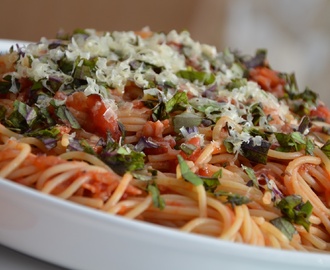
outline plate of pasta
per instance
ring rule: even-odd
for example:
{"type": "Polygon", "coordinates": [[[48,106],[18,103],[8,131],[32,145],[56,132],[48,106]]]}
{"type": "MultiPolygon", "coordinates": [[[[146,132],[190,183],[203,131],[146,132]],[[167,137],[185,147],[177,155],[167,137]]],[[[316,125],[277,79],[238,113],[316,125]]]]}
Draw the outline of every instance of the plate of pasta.
{"type": "Polygon", "coordinates": [[[0,42],[0,178],[0,243],[35,257],[72,269],[128,269],[134,267],[145,269],[199,269],[237,268],[252,269],[328,269],[330,262],[330,110],[310,88],[299,89],[294,75],[274,70],[268,61],[266,49],[258,49],[252,57],[230,49],[218,51],[215,47],[195,41],[187,31],[153,32],[147,27],[140,31],[100,32],[93,29],[78,29],[70,33],[58,33],[54,39],[41,38],[37,43],[6,41],[0,42]]]}

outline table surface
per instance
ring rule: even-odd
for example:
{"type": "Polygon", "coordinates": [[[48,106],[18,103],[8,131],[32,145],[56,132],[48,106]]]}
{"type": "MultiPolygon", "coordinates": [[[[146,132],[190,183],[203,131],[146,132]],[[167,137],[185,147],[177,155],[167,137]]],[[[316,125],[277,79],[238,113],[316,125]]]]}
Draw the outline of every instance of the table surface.
{"type": "Polygon", "coordinates": [[[1,269],[10,270],[65,270],[67,269],[36,259],[6,247],[2,245],[0,245],[0,261],[1,269]]]}

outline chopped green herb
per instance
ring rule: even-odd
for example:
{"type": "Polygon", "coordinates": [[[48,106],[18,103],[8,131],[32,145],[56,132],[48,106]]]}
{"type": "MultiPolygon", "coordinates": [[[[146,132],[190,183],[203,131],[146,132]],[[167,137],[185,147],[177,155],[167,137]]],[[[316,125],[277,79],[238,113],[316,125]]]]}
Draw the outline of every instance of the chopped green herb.
{"type": "Polygon", "coordinates": [[[199,126],[201,123],[203,119],[202,117],[196,114],[188,112],[184,112],[175,116],[173,119],[174,130],[177,132],[179,132],[182,127],[192,127],[199,126]]]}
{"type": "Polygon", "coordinates": [[[37,112],[35,108],[31,107],[24,103],[16,100],[14,103],[14,106],[18,113],[22,115],[29,127],[30,126],[31,126],[36,119],[37,117],[37,112]]]}
{"type": "Polygon", "coordinates": [[[56,114],[63,123],[68,125],[75,129],[79,129],[81,128],[79,123],[74,117],[70,111],[64,105],[62,106],[58,106],[55,110],[55,112],[56,114]]]}
{"type": "Polygon", "coordinates": [[[7,75],[8,76],[3,77],[1,81],[0,82],[0,94],[6,94],[10,92],[10,89],[12,85],[11,76],[7,75]]]}
{"type": "Polygon", "coordinates": [[[213,176],[211,177],[200,177],[203,181],[203,183],[205,190],[211,192],[212,194],[215,190],[220,184],[219,180],[217,176],[213,176]]]}
{"type": "Polygon", "coordinates": [[[330,140],[328,140],[321,148],[322,152],[330,159],[330,140]]]}
{"type": "Polygon", "coordinates": [[[102,152],[99,156],[99,158],[116,172],[117,174],[122,175],[128,171],[133,172],[131,171],[136,171],[144,169],[144,161],[145,155],[143,152],[139,152],[134,150],[134,146],[129,144],[123,146],[119,146],[115,141],[108,140],[106,146],[102,152]]]}
{"type": "Polygon", "coordinates": [[[305,149],[306,149],[306,139],[304,135],[297,131],[289,134],[279,133],[275,133],[276,138],[278,142],[281,146],[276,149],[279,151],[286,152],[299,151],[305,149]]]}
{"type": "Polygon", "coordinates": [[[259,189],[259,183],[257,178],[253,169],[246,166],[242,165],[243,170],[244,170],[250,179],[250,181],[251,179],[255,187],[259,189]]]}
{"type": "Polygon", "coordinates": [[[306,141],[306,148],[305,150],[306,154],[311,155],[311,157],[314,153],[314,150],[315,146],[313,141],[311,139],[307,138],[306,141]]]}
{"type": "Polygon", "coordinates": [[[243,86],[246,86],[247,84],[247,80],[244,78],[235,78],[231,80],[231,82],[227,84],[226,88],[230,91],[232,91],[234,89],[239,88],[243,86]]]}
{"type": "Polygon", "coordinates": [[[0,106],[0,122],[3,122],[5,120],[6,112],[7,110],[5,106],[1,105],[0,106]]]}
{"type": "Polygon", "coordinates": [[[313,207],[312,208],[312,204],[308,201],[305,203],[303,203],[301,196],[297,195],[291,195],[284,198],[278,203],[276,205],[281,211],[285,218],[287,218],[290,222],[301,225],[307,230],[305,231],[309,231],[310,224],[309,217],[311,216],[313,207]]]}
{"type": "Polygon", "coordinates": [[[83,151],[92,155],[95,155],[96,154],[94,150],[88,143],[86,140],[82,139],[83,140],[79,140],[79,142],[81,146],[83,149],[83,151]]]}
{"type": "Polygon", "coordinates": [[[60,130],[54,127],[52,128],[51,128],[40,130],[36,130],[29,132],[25,133],[26,137],[27,136],[42,138],[58,138],[56,137],[60,134],[60,130]]]}
{"type": "Polygon", "coordinates": [[[225,191],[219,191],[215,193],[215,196],[225,196],[226,198],[226,203],[232,204],[231,205],[233,209],[236,205],[237,206],[249,203],[251,201],[248,197],[237,194],[233,194],[233,193],[225,191]]]}
{"type": "Polygon", "coordinates": [[[160,196],[160,192],[157,185],[154,182],[153,184],[149,184],[147,187],[148,192],[150,193],[152,197],[153,205],[161,210],[163,210],[165,206],[165,200],[160,196]]]}
{"type": "Polygon", "coordinates": [[[192,144],[182,143],[180,146],[180,148],[185,154],[190,155],[195,151],[197,147],[196,146],[192,144]]]}
{"type": "Polygon", "coordinates": [[[37,113],[37,109],[33,107],[31,107],[24,103],[20,101],[16,100],[14,103],[14,110],[9,116],[7,120],[7,124],[11,127],[16,128],[22,131],[24,131],[28,129],[34,124],[36,119],[37,119],[38,114],[37,113]]]}
{"type": "Polygon", "coordinates": [[[261,144],[259,145],[255,145],[254,141],[255,140],[251,139],[247,142],[243,142],[241,146],[241,151],[243,156],[250,160],[250,161],[262,164],[266,164],[267,162],[267,158],[268,150],[270,149],[271,143],[263,139],[261,140],[261,144]]]}
{"type": "Polygon", "coordinates": [[[130,173],[134,176],[133,177],[141,181],[150,181],[154,180],[157,175],[157,171],[155,170],[147,170],[149,171],[144,170],[141,170],[137,171],[133,171],[130,173]]]}
{"type": "Polygon", "coordinates": [[[179,155],[177,157],[179,162],[181,173],[183,178],[187,181],[191,183],[196,186],[201,185],[203,184],[203,180],[198,176],[192,172],[187,164],[183,158],[179,155]]]}
{"type": "Polygon", "coordinates": [[[284,79],[286,83],[285,85],[285,89],[288,93],[295,94],[299,92],[297,81],[294,73],[289,74],[287,73],[280,73],[280,77],[284,79]]]}
{"type": "Polygon", "coordinates": [[[221,179],[223,174],[223,170],[221,167],[219,170],[212,175],[212,177],[215,177],[219,179],[220,177],[221,179]]]}
{"type": "Polygon", "coordinates": [[[38,90],[43,88],[43,86],[42,81],[36,81],[38,82],[33,82],[33,84],[31,88],[31,90],[38,90]]]}
{"type": "Polygon", "coordinates": [[[165,103],[165,108],[167,113],[169,113],[173,111],[181,110],[185,110],[186,106],[187,108],[188,101],[188,97],[186,92],[179,92],[178,90],[172,98],[165,103]]]}
{"type": "Polygon", "coordinates": [[[280,217],[270,220],[270,223],[274,225],[276,227],[290,240],[292,240],[293,236],[296,232],[296,230],[292,223],[285,218],[281,217],[280,217]]]}
{"type": "Polygon", "coordinates": [[[234,147],[233,143],[229,141],[228,141],[226,138],[223,142],[227,152],[229,153],[233,153],[234,151],[234,147]]]}
{"type": "Polygon", "coordinates": [[[302,134],[305,134],[306,136],[305,131],[307,134],[309,130],[308,129],[310,125],[310,121],[309,117],[305,116],[302,117],[304,118],[302,118],[298,127],[298,131],[302,134]]]}
{"type": "Polygon", "coordinates": [[[259,123],[259,121],[262,116],[265,116],[265,112],[264,114],[262,103],[256,103],[251,106],[250,105],[249,111],[253,118],[252,122],[256,127],[259,123]]]}
{"type": "Polygon", "coordinates": [[[259,129],[254,128],[250,128],[248,129],[244,129],[242,130],[246,130],[250,135],[254,137],[259,136],[263,138],[265,140],[269,139],[268,138],[268,134],[265,132],[259,129]]]}
{"type": "Polygon", "coordinates": [[[87,77],[92,77],[92,73],[95,69],[96,67],[96,63],[98,59],[97,57],[86,60],[88,59],[79,59],[79,57],[76,61],[77,64],[76,65],[73,74],[73,78],[82,80],[86,80],[87,77]]]}
{"type": "Polygon", "coordinates": [[[188,80],[191,82],[200,81],[198,82],[205,84],[203,85],[208,85],[213,83],[215,81],[215,77],[214,74],[210,73],[203,72],[199,71],[189,70],[181,70],[175,74],[177,75],[177,76],[188,80]]]}

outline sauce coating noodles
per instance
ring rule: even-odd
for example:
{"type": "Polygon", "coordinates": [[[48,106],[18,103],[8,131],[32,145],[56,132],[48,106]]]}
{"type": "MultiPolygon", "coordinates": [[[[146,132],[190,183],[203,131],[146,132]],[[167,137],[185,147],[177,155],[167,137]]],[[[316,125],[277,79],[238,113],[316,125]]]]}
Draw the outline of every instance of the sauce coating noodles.
{"type": "Polygon", "coordinates": [[[211,46],[195,42],[187,32],[154,33],[147,29],[137,32],[100,33],[89,29],[32,44],[0,56],[0,177],[57,197],[113,214],[230,241],[284,249],[319,252],[330,252],[330,185],[329,134],[330,112],[310,89],[300,92],[292,75],[275,71],[268,65],[265,50],[258,50],[255,56],[249,57],[227,50],[219,52],[211,46]]]}

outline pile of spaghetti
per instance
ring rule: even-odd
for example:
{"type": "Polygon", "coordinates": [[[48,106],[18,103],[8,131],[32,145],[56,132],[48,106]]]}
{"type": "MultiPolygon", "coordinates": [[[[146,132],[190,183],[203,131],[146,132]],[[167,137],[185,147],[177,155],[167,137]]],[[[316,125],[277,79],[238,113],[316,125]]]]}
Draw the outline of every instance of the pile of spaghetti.
{"type": "Polygon", "coordinates": [[[39,43],[14,47],[6,54],[0,55],[0,177],[48,194],[109,213],[212,237],[255,245],[307,251],[330,251],[330,111],[308,87],[303,91],[299,91],[294,75],[275,71],[268,64],[266,50],[257,50],[255,56],[248,56],[228,49],[220,52],[214,47],[194,41],[187,32],[154,33],[147,29],[137,32],[99,32],[79,29],[70,34],[59,33],[53,40],[42,38],[39,43]]]}

